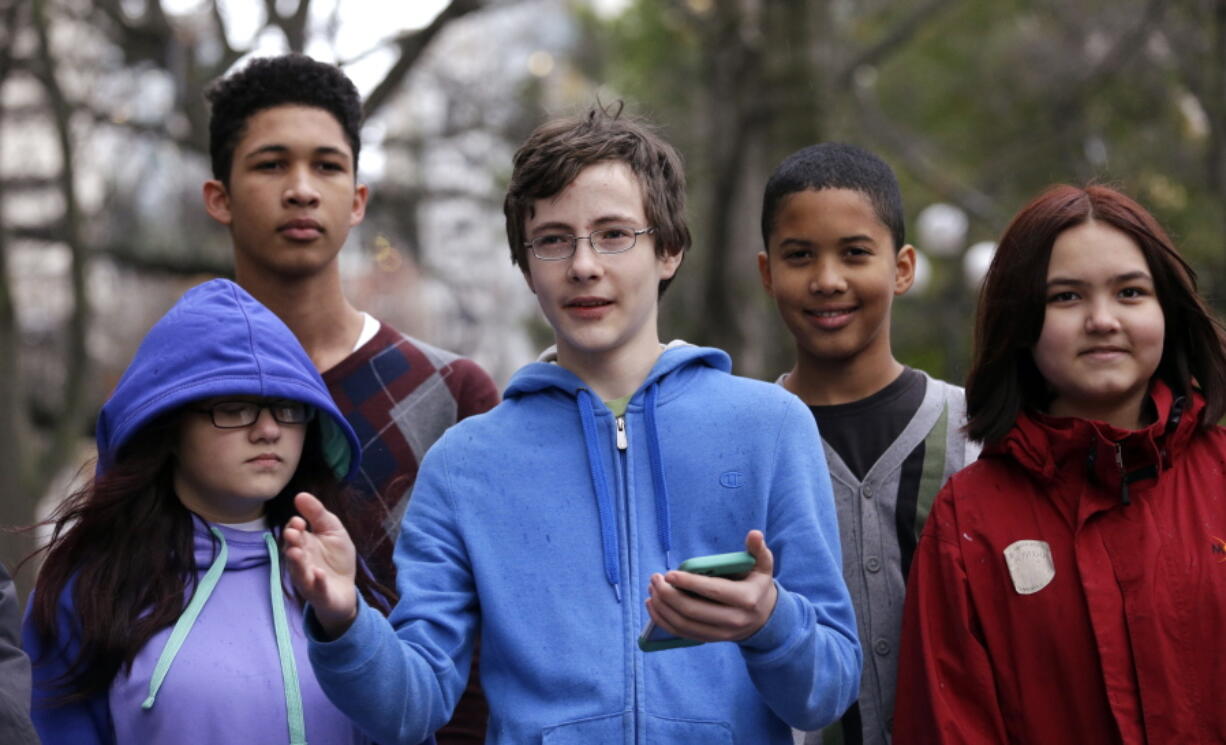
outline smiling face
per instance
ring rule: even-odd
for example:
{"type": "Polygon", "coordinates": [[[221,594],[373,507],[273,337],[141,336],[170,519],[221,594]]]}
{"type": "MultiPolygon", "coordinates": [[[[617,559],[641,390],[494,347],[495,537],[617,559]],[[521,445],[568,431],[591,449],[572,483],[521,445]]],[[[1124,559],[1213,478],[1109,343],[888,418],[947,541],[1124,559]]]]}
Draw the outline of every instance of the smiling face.
{"type": "MultiPolygon", "coordinates": [[[[214,398],[190,404],[184,409],[180,426],[173,480],[176,495],[189,510],[212,522],[234,523],[252,520],[263,514],[266,502],[276,497],[289,482],[297,469],[303,448],[307,424],[279,424],[268,409],[261,410],[255,423],[245,427],[223,429],[216,427],[206,409],[224,399],[214,398]]],[[[261,401],[257,397],[225,396],[224,401],[261,401]]]]}
{"type": "Polygon", "coordinates": [[[759,267],[764,288],[775,301],[780,314],[796,342],[800,362],[855,364],[871,369],[888,370],[893,359],[890,349],[890,311],[893,298],[909,289],[914,277],[915,251],[909,244],[896,252],[890,231],[879,218],[868,198],[856,190],[837,188],[799,191],[787,197],[777,211],[766,252],[759,255],[759,267]]]}
{"type": "Polygon", "coordinates": [[[351,228],[362,221],[368,192],[364,185],[356,185],[351,148],[338,121],[324,109],[285,104],[260,111],[250,117],[235,150],[228,186],[217,179],[207,182],[203,188],[207,212],[230,229],[235,251],[236,275],[242,284],[248,276],[301,277],[336,269],[335,259],[351,228]]]}
{"type": "Polygon", "coordinates": [[[1150,270],[1141,250],[1129,236],[1105,223],[1090,221],[1062,232],[1053,244],[1047,276],[1046,306],[1041,336],[1032,351],[1036,365],[1055,395],[1048,410],[1056,416],[1072,416],[1103,421],[1127,430],[1140,427],[1142,404],[1150,381],[1162,357],[1165,328],[1164,314],[1156,296],[1150,270]]]}
{"type": "MultiPolygon", "coordinates": [[[[657,318],[659,282],[674,275],[681,255],[657,257],[654,237],[644,233],[630,250],[616,254],[596,254],[588,240],[580,240],[573,257],[557,261],[544,261],[528,255],[524,274],[555,334],[559,364],[578,373],[610,366],[638,368],[652,363],[659,353],[657,318]]],[[[555,197],[537,200],[524,225],[527,241],[550,234],[588,235],[595,230],[618,227],[636,230],[648,229],[641,182],[624,162],[605,161],[587,167],[555,197]]]]}

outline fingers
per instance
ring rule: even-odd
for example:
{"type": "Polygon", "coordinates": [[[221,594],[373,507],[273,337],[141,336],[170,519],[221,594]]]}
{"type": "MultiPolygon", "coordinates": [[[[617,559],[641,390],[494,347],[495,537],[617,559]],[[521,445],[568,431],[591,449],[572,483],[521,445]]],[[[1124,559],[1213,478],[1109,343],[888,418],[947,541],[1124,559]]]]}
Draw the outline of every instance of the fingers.
{"type": "Polygon", "coordinates": [[[747,552],[755,557],[756,563],[751,573],[757,573],[764,574],[769,577],[774,577],[774,565],[773,554],[767,546],[764,535],[761,530],[750,530],[747,535],[745,544],[747,552]]]}
{"type": "Polygon", "coordinates": [[[742,640],[757,632],[772,615],[777,599],[777,590],[774,583],[774,559],[761,530],[752,530],[745,536],[746,551],[756,558],[754,567],[743,579],[735,580],[719,577],[710,577],[679,571],[671,571],[664,575],[654,574],[650,580],[648,610],[660,626],[680,636],[705,641],[742,640]]]}
{"type": "Polygon", "coordinates": [[[314,599],[317,581],[313,581],[313,574],[307,552],[301,547],[295,546],[285,549],[285,557],[291,581],[301,594],[308,599],[314,599]]]}
{"type": "Polygon", "coordinates": [[[318,533],[344,531],[343,525],[337,517],[326,509],[320,500],[307,492],[301,492],[295,496],[294,503],[297,510],[309,525],[312,532],[318,533]]]}
{"type": "Polygon", "coordinates": [[[660,575],[653,575],[650,590],[651,596],[647,602],[648,611],[659,626],[678,636],[703,641],[723,641],[735,639],[745,635],[744,630],[752,621],[752,616],[744,610],[703,600],[689,596],[672,586],[660,575]]]}

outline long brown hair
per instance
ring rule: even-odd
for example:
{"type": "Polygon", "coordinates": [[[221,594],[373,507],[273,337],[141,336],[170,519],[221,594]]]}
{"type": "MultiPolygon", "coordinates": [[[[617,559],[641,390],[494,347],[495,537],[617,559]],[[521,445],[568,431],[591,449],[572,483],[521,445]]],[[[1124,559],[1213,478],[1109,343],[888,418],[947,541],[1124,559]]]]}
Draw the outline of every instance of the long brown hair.
{"type": "Polygon", "coordinates": [[[1015,216],[1004,232],[980,293],[974,336],[974,357],[966,388],[969,437],[989,444],[1003,439],[1023,409],[1044,410],[1051,398],[1047,384],[1034,363],[1032,350],[1042,330],[1045,314],[1045,286],[1052,248],[1058,236],[1066,230],[1093,220],[1107,224],[1131,237],[1145,257],[1166,322],[1162,356],[1155,375],[1180,394],[1187,395],[1195,387],[1207,401],[1200,423],[1203,428],[1215,424],[1226,411],[1226,330],[1197,292],[1196,274],[1175,249],[1169,237],[1149,212],[1129,197],[1109,187],[1056,185],[1041,193],[1015,216]]]}
{"type": "MultiPolygon", "coordinates": [[[[36,581],[31,617],[46,650],[62,649],[66,640],[58,638],[57,613],[62,593],[70,590],[79,647],[62,677],[54,683],[63,691],[58,700],[68,703],[105,692],[121,668],[127,668],[155,633],[177,622],[196,580],[192,514],[178,499],[173,491],[174,447],[177,441],[182,410],[165,414],[144,427],[125,444],[112,465],[66,499],[48,521],[53,527],[51,540],[41,551],[48,553],[36,581]]],[[[325,463],[317,421],[310,423],[299,465],[287,486],[266,505],[266,524],[280,527],[294,514],[293,497],[300,491],[311,491],[348,526],[345,513],[346,489],[325,463]]],[[[370,604],[387,612],[394,601],[394,594],[367,573],[359,572],[356,585],[370,604]]]]}

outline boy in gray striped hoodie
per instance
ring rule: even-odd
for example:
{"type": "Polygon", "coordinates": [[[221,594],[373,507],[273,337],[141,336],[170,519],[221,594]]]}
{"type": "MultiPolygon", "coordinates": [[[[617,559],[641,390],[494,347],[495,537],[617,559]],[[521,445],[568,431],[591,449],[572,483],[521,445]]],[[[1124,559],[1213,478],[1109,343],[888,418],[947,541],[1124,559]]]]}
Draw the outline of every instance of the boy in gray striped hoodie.
{"type": "Polygon", "coordinates": [[[979,448],[964,437],[964,390],[897,362],[892,352],[890,334],[892,300],[909,289],[915,278],[916,250],[905,242],[902,202],[897,181],[889,166],[872,153],[851,145],[823,143],[794,152],[775,169],[765,189],[761,226],[765,250],[757,255],[761,279],[796,344],[796,364],[777,381],[808,404],[817,422],[830,471],[840,527],[844,576],[855,606],[860,641],[865,652],[860,697],[839,722],[820,732],[796,733],[796,742],[886,745],[890,740],[904,593],[911,557],[936,492],[948,477],[975,458],[979,448]]]}

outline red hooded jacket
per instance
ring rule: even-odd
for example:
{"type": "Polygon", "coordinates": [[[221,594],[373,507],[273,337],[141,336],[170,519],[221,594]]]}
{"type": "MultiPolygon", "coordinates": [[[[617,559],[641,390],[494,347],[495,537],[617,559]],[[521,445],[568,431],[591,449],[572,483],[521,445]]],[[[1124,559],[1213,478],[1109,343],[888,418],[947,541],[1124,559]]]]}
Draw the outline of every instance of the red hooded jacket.
{"type": "Polygon", "coordinates": [[[1158,421],[1139,431],[1119,430],[1100,422],[1024,413],[1003,441],[986,449],[980,460],[953,476],[939,495],[916,551],[907,591],[894,728],[894,743],[1162,744],[1226,742],[1226,429],[1197,430],[1202,399],[1177,399],[1158,381],[1150,390],[1158,421]]]}

